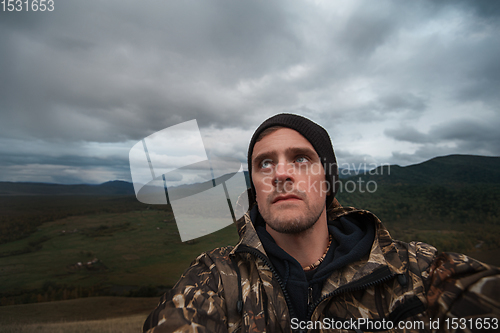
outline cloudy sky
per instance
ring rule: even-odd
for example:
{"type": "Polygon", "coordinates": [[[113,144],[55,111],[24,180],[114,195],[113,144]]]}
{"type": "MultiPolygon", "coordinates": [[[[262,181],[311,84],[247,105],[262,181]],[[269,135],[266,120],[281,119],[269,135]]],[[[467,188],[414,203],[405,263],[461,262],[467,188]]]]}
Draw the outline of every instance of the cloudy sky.
{"type": "Polygon", "coordinates": [[[500,1],[383,1],[230,0],[140,1],[109,0],[103,1],[55,1],[55,11],[43,12],[0,10],[0,181],[33,181],[63,183],[98,183],[115,179],[130,180],[129,151],[141,139],[161,130],[186,121],[196,119],[203,136],[217,143],[218,154],[233,156],[245,163],[248,142],[255,128],[269,116],[282,112],[298,113],[318,122],[329,131],[341,167],[388,163],[406,165],[422,162],[436,156],[459,153],[493,156],[500,156],[500,1]]]}

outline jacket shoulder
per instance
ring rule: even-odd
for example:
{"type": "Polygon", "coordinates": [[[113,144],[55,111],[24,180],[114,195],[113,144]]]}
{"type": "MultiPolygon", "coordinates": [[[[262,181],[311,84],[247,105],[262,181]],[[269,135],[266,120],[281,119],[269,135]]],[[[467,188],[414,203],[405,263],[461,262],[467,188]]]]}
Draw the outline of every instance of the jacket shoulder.
{"type": "Polygon", "coordinates": [[[152,327],[157,332],[180,332],[189,331],[194,326],[203,327],[209,331],[218,332],[227,331],[227,321],[224,291],[220,268],[228,259],[232,247],[222,247],[199,255],[190,265],[173,288],[162,296],[157,307],[146,320],[143,327],[143,331],[152,332],[152,327]]]}

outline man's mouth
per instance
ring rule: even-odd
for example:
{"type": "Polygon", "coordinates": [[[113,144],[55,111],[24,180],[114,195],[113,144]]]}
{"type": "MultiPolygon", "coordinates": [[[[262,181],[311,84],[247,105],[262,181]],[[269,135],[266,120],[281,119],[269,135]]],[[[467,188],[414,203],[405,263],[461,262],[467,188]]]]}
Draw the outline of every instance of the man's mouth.
{"type": "Polygon", "coordinates": [[[280,195],[273,199],[272,203],[282,202],[289,201],[302,200],[301,198],[297,196],[292,194],[287,194],[289,195],[280,195]]]}

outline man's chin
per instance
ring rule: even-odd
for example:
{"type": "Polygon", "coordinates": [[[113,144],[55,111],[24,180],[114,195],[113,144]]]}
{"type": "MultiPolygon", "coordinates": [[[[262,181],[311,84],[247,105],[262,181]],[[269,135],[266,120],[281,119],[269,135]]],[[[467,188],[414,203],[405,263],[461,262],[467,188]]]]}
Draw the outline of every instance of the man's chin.
{"type": "Polygon", "coordinates": [[[286,234],[296,234],[301,233],[311,228],[315,224],[308,222],[304,222],[303,217],[294,217],[289,219],[281,217],[277,219],[273,219],[272,222],[268,222],[267,225],[273,230],[279,233],[286,234]]]}
{"type": "MultiPolygon", "coordinates": [[[[319,212],[316,217],[312,215],[308,208],[300,204],[283,204],[279,205],[271,205],[270,209],[262,215],[262,216],[270,228],[277,232],[287,234],[296,234],[301,233],[313,227],[318,220],[322,212],[319,212]]],[[[298,202],[303,203],[303,200],[298,202]]]]}
{"type": "Polygon", "coordinates": [[[294,214],[293,212],[287,211],[283,211],[281,212],[276,212],[271,214],[270,219],[271,223],[269,223],[266,219],[266,223],[270,224],[272,226],[279,226],[285,228],[286,228],[286,226],[294,225],[294,226],[303,224],[306,218],[306,216],[304,216],[303,212],[298,212],[294,214]]]}

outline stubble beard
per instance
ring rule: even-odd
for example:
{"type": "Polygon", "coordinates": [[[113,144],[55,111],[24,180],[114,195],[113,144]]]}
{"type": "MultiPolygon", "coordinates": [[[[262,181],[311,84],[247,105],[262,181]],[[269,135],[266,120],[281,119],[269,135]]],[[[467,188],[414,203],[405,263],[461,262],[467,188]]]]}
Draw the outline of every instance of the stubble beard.
{"type": "Polygon", "coordinates": [[[285,234],[297,234],[302,233],[312,228],[319,219],[323,212],[326,202],[324,205],[317,208],[310,206],[307,201],[304,201],[306,204],[304,215],[288,218],[280,214],[280,210],[287,210],[286,204],[279,210],[275,210],[273,214],[270,210],[270,205],[263,209],[259,206],[259,212],[269,227],[277,232],[285,234]]]}

